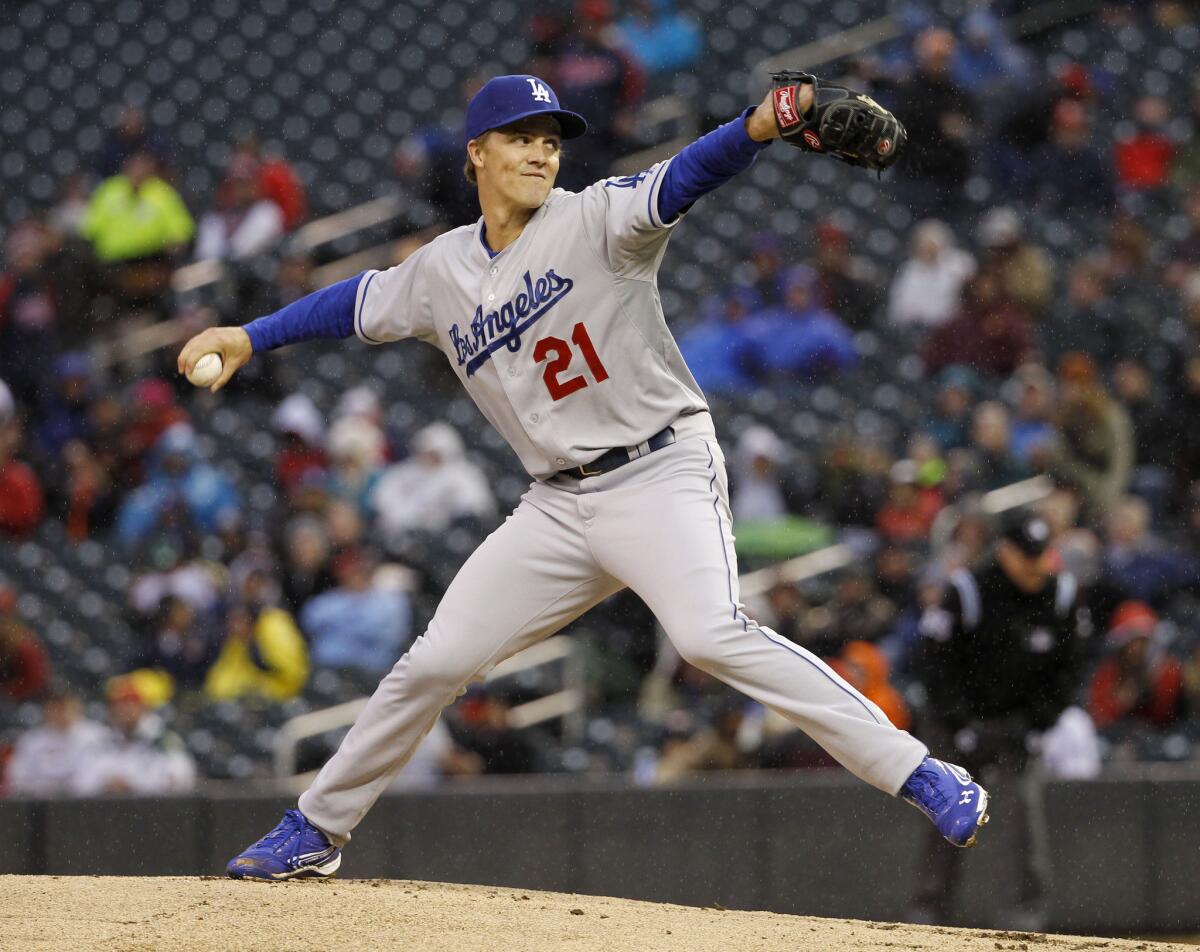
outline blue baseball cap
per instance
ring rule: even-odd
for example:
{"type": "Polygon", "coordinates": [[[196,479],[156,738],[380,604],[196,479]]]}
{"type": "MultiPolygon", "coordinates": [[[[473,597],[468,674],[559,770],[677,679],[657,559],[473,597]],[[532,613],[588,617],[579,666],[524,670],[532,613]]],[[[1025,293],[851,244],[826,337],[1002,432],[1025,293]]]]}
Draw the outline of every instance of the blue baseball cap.
{"type": "Polygon", "coordinates": [[[471,100],[467,107],[466,130],[467,140],[475,139],[487,131],[505,126],[524,118],[537,115],[549,115],[558,119],[564,140],[582,136],[588,129],[586,120],[578,114],[561,108],[557,96],[548,84],[532,75],[502,75],[489,80],[471,100]]]}

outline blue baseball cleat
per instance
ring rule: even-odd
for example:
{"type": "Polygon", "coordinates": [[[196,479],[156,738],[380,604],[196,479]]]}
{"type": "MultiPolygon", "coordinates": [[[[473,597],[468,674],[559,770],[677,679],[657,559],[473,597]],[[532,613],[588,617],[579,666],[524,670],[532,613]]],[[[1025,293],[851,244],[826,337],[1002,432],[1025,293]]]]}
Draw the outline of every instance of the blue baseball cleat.
{"type": "Polygon", "coordinates": [[[966,848],[974,845],[980,827],[987,823],[989,795],[963,768],[927,756],[909,777],[899,792],[900,797],[917,808],[931,820],[945,839],[955,846],[966,848]]]}
{"type": "Polygon", "coordinates": [[[227,867],[228,876],[238,879],[285,880],[295,878],[329,878],[339,869],[341,861],[341,849],[332,845],[323,833],[311,824],[299,810],[291,809],[271,832],[231,860],[227,867]]]}

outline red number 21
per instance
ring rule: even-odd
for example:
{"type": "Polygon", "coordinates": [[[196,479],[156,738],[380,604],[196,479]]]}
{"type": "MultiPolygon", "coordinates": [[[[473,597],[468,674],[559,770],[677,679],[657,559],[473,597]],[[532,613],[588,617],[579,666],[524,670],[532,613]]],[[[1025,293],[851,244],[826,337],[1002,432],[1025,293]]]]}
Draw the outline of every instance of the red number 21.
{"type": "MultiPolygon", "coordinates": [[[[568,341],[552,336],[538,341],[533,350],[533,359],[540,364],[553,355],[543,372],[543,379],[553,400],[557,401],[587,386],[588,382],[584,376],[576,375],[564,381],[558,378],[567,369],[572,359],[572,349],[568,341]]],[[[608,379],[608,374],[589,337],[584,324],[580,321],[572,329],[571,340],[580,350],[596,384],[608,379]]]]}

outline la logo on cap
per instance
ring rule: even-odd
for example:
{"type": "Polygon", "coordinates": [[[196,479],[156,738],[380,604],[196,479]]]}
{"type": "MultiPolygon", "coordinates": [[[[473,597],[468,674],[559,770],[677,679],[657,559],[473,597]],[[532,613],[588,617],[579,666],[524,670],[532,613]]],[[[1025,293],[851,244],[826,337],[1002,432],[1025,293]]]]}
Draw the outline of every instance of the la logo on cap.
{"type": "Polygon", "coordinates": [[[531,87],[532,96],[534,100],[546,103],[551,103],[551,98],[550,93],[547,87],[537,79],[531,77],[527,79],[531,87]]]}

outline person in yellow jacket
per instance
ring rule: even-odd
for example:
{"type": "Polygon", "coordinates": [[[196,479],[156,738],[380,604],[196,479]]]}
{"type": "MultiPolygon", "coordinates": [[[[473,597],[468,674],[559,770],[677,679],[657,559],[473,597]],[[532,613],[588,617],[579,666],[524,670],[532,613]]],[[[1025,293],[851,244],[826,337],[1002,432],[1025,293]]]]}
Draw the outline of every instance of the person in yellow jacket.
{"type": "Polygon", "coordinates": [[[235,606],[230,613],[226,638],[218,656],[205,678],[204,693],[211,700],[223,700],[248,696],[257,696],[273,700],[287,700],[297,695],[307,682],[310,666],[306,642],[290,614],[282,609],[271,607],[263,608],[255,617],[246,606],[235,606]]]}
{"type": "Polygon", "coordinates": [[[177,253],[191,240],[195,229],[194,220],[176,190],[156,174],[155,159],[147,153],[135,153],[126,160],[121,173],[103,181],[92,194],[85,212],[81,228],[83,235],[91,242],[97,259],[104,264],[115,264],[177,253]]]}

